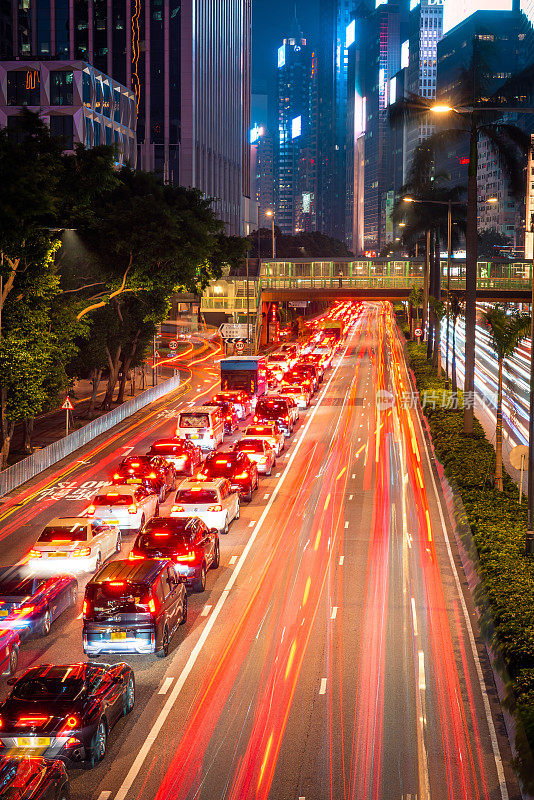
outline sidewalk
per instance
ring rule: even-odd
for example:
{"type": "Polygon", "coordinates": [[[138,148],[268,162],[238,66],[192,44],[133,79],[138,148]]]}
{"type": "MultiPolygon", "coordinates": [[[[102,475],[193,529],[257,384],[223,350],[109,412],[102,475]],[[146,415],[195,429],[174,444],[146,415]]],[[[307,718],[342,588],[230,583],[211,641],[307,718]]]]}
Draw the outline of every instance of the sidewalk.
{"type": "MultiPolygon", "coordinates": [[[[74,411],[70,412],[69,432],[73,432],[105,413],[100,407],[106,391],[107,379],[100,380],[94,410],[89,416],[88,410],[93,390],[92,382],[86,379],[78,381],[69,396],[74,406],[74,411]]],[[[170,361],[166,345],[158,350],[162,357],[159,361],[164,362],[158,368],[158,383],[173,377],[180,366],[186,367],[191,360],[206,350],[205,340],[213,331],[191,334],[192,338],[182,339],[175,352],[177,357],[176,362],[170,361]],[[180,354],[185,356],[180,360],[180,354]]],[[[31,436],[32,451],[43,448],[64,437],[66,432],[66,411],[59,408],[35,418],[33,432],[31,436]]],[[[127,381],[124,396],[124,403],[153,385],[153,374],[152,357],[143,365],[143,372],[139,369],[135,371],[135,381],[127,381]]],[[[30,455],[23,451],[23,425],[18,423],[15,428],[10,451],[9,465],[14,464],[30,455]]],[[[118,397],[119,384],[116,385],[114,397],[118,397]]],[[[163,340],[170,339],[163,333],[163,340]]],[[[173,323],[164,323],[165,326],[173,323]]],[[[117,405],[114,401],[113,408],[117,405]]]]}

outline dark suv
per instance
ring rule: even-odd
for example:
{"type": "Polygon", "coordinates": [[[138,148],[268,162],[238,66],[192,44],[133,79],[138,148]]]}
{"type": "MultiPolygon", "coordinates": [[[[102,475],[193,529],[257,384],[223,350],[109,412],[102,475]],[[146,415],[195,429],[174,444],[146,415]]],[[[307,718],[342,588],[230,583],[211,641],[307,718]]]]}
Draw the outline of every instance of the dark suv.
{"type": "Polygon", "coordinates": [[[287,401],[282,398],[260,398],[257,403],[254,416],[254,422],[263,421],[275,421],[283,431],[286,437],[291,435],[293,431],[293,424],[290,409],[287,401]]]}
{"type": "Polygon", "coordinates": [[[90,656],[97,656],[103,653],[133,653],[144,654],[157,652],[163,658],[168,654],[170,639],[180,624],[185,624],[187,617],[187,595],[185,586],[171,561],[167,559],[145,559],[140,560],[118,560],[105,565],[87,585],[83,607],[83,651],[90,656]]]}
{"type": "Polygon", "coordinates": [[[203,478],[209,480],[220,478],[226,478],[230,481],[232,490],[239,492],[241,498],[248,502],[252,500],[253,493],[258,487],[258,469],[256,463],[249,458],[246,453],[236,452],[219,451],[208,455],[202,468],[198,475],[199,479],[203,478]]]}
{"type": "Polygon", "coordinates": [[[218,569],[220,561],[220,549],[217,529],[209,529],[199,517],[167,517],[165,518],[154,518],[147,523],[136,539],[129,558],[134,561],[144,558],[168,558],[172,560],[183,581],[196,591],[203,592],[206,587],[206,575],[208,568],[218,569]]]}

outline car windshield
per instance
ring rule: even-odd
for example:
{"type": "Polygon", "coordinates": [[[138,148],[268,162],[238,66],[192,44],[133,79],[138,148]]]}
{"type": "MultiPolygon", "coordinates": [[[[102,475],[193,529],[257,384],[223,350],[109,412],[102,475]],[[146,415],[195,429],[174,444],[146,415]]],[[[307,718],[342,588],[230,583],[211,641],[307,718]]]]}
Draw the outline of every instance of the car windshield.
{"type": "Polygon", "coordinates": [[[180,419],[180,428],[194,428],[209,427],[209,418],[207,414],[202,414],[189,413],[185,414],[181,414],[180,419]]]}
{"type": "Polygon", "coordinates": [[[190,489],[179,489],[176,495],[176,503],[193,504],[218,503],[217,491],[194,487],[190,489]]]}
{"type": "Polygon", "coordinates": [[[297,393],[301,391],[301,388],[298,386],[288,386],[280,388],[280,392],[282,394],[292,394],[297,393]]]}
{"type": "Polygon", "coordinates": [[[89,586],[86,591],[86,599],[90,607],[90,612],[96,619],[103,618],[115,613],[147,613],[150,593],[146,585],[134,582],[117,580],[118,581],[110,581],[97,585],[89,586]]]}
{"type": "Polygon", "coordinates": [[[256,409],[256,413],[257,415],[265,413],[269,414],[274,412],[283,414],[287,413],[287,404],[284,402],[271,401],[264,403],[258,403],[256,409]]]}
{"type": "Polygon", "coordinates": [[[207,459],[205,465],[205,469],[208,475],[212,477],[226,477],[235,467],[238,461],[236,454],[221,454],[214,458],[207,459]]]}
{"type": "Polygon", "coordinates": [[[175,531],[171,531],[167,529],[154,530],[142,534],[139,539],[137,545],[142,550],[149,551],[154,549],[169,548],[176,548],[185,547],[192,543],[193,534],[189,530],[175,531]]]}
{"type": "Polygon", "coordinates": [[[67,542],[78,541],[87,541],[87,528],[86,524],[79,524],[75,523],[64,527],[62,526],[52,526],[46,527],[39,537],[39,542],[48,543],[56,541],[63,541],[67,542]]]}
{"type": "Polygon", "coordinates": [[[258,453],[263,452],[264,448],[263,441],[259,439],[244,439],[237,443],[237,449],[242,452],[258,453]]]}
{"type": "Polygon", "coordinates": [[[249,426],[246,430],[246,436],[271,436],[275,434],[274,426],[249,426]]]}
{"type": "Polygon", "coordinates": [[[176,443],[154,443],[151,448],[150,455],[171,455],[180,454],[184,452],[184,446],[182,442],[176,443]]]}
{"type": "Polygon", "coordinates": [[[269,362],[273,363],[282,362],[286,362],[287,360],[287,356],[283,355],[273,355],[269,357],[269,362]]]}
{"type": "Polygon", "coordinates": [[[34,578],[32,577],[17,575],[17,573],[12,573],[3,577],[0,576],[0,596],[25,597],[34,593],[34,578]]]}
{"type": "Polygon", "coordinates": [[[121,463],[119,468],[124,470],[127,469],[133,469],[137,470],[142,469],[149,469],[151,466],[150,460],[145,456],[141,456],[137,457],[131,457],[124,459],[121,463]]]}
{"type": "Polygon", "coordinates": [[[43,676],[26,679],[22,679],[16,683],[12,695],[18,699],[27,700],[56,701],[71,701],[78,697],[84,688],[84,681],[80,678],[73,679],[43,676]]]}
{"type": "Polygon", "coordinates": [[[110,493],[97,495],[94,500],[93,505],[98,506],[127,506],[133,503],[132,495],[128,494],[117,493],[109,492],[110,493]]]}

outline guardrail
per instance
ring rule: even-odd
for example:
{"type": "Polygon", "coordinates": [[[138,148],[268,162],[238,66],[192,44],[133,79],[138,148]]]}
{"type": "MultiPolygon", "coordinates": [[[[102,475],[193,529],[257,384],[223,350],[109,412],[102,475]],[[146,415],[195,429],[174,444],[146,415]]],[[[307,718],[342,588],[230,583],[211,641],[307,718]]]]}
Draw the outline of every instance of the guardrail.
{"type": "Polygon", "coordinates": [[[32,478],[39,473],[61,460],[150,403],[170,393],[179,388],[181,380],[179,375],[146,390],[134,398],[122,404],[111,411],[97,418],[80,429],[34,453],[0,473],[0,496],[3,496],[32,478]]]}

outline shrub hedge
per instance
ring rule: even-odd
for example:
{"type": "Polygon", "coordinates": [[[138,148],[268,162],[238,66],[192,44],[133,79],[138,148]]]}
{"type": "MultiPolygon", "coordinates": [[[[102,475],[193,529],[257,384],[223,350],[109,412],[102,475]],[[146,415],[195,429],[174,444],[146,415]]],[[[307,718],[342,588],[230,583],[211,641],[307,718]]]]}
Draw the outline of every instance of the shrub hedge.
{"type": "MultiPolygon", "coordinates": [[[[459,520],[470,530],[472,538],[463,541],[468,549],[474,545],[478,557],[475,561],[481,581],[476,599],[482,612],[481,620],[483,629],[501,654],[509,678],[507,704],[518,722],[516,739],[517,767],[526,788],[534,792],[534,772],[532,756],[534,749],[534,560],[525,556],[526,506],[518,504],[518,488],[508,475],[504,474],[504,492],[498,492],[493,487],[495,452],[480,423],[475,418],[474,435],[468,438],[463,436],[463,409],[446,410],[426,406],[425,410],[436,455],[443,466],[446,475],[461,497],[466,519],[459,520]]],[[[421,396],[427,391],[444,392],[444,381],[437,378],[434,368],[426,360],[426,346],[411,342],[407,345],[410,365],[415,375],[418,390],[421,396]]]]}

